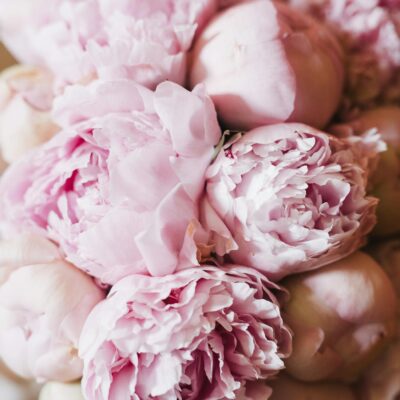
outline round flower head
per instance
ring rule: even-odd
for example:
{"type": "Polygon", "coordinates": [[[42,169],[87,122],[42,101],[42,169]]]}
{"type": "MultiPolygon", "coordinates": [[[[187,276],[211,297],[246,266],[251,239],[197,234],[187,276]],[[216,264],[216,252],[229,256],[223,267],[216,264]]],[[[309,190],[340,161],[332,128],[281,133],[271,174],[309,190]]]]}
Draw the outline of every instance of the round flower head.
{"type": "Polygon", "coordinates": [[[147,273],[158,275],[172,273],[178,264],[183,268],[186,262],[191,265],[196,262],[197,249],[192,239],[196,231],[197,203],[204,186],[204,175],[221,135],[213,104],[200,87],[190,92],[175,84],[167,82],[162,84],[153,92],[130,81],[96,82],[86,87],[72,87],[55,103],[57,119],[65,128],[55,138],[10,168],[3,177],[0,187],[2,202],[2,221],[5,233],[9,235],[12,230],[30,229],[43,231],[61,245],[69,261],[109,285],[131,273],[147,273]]]}
{"type": "Polygon", "coordinates": [[[311,14],[328,25],[340,40],[344,47],[347,58],[346,85],[346,96],[349,102],[343,106],[354,108],[364,108],[377,103],[400,101],[400,4],[398,0],[287,0],[290,5],[311,14]]]}
{"type": "Polygon", "coordinates": [[[0,356],[10,369],[19,375],[27,379],[68,381],[80,378],[82,374],[82,361],[78,356],[78,342],[83,325],[89,313],[96,304],[104,298],[103,293],[89,277],[57,256],[55,245],[43,239],[31,235],[32,245],[26,246],[29,237],[25,236],[10,242],[2,242],[0,252],[2,256],[0,266],[1,273],[0,300],[0,356]]]}
{"type": "Polygon", "coordinates": [[[309,270],[330,263],[351,253],[364,244],[365,237],[374,226],[377,199],[366,196],[366,185],[370,164],[381,144],[377,135],[340,140],[302,124],[287,123],[258,128],[228,142],[207,171],[206,195],[202,204],[202,221],[211,234],[218,255],[222,256],[227,253],[234,262],[259,269],[271,279],[279,279],[289,274],[309,270]]]}
{"type": "Polygon", "coordinates": [[[396,295],[390,281],[382,269],[372,258],[361,252],[357,252],[347,258],[315,271],[288,278],[283,284],[288,289],[291,299],[283,308],[284,319],[293,331],[293,353],[286,363],[287,372],[298,379],[309,381],[317,381],[326,379],[350,382],[356,379],[365,368],[378,356],[395,334],[396,328],[396,295]]]}
{"type": "Polygon", "coordinates": [[[185,78],[186,68],[186,54],[190,47],[197,29],[201,27],[214,12],[216,5],[215,0],[89,0],[85,1],[65,0],[53,0],[49,3],[42,0],[19,0],[11,5],[8,0],[0,0],[0,20],[2,38],[23,62],[36,63],[49,67],[58,79],[57,85],[84,82],[94,78],[107,79],[128,78],[153,89],[161,81],[169,80],[182,84],[185,78]]]}
{"type": "Polygon", "coordinates": [[[380,201],[377,208],[377,224],[373,232],[376,236],[387,236],[400,232],[400,210],[398,206],[400,200],[400,107],[396,106],[383,106],[359,113],[358,117],[348,122],[334,125],[328,129],[329,131],[340,137],[348,137],[352,135],[361,135],[368,131],[376,130],[387,145],[387,150],[380,155],[379,162],[369,182],[369,192],[379,198],[380,201]]]}
{"type": "Polygon", "coordinates": [[[235,399],[235,391],[240,391],[247,382],[270,377],[285,366],[281,358],[288,355],[290,348],[290,334],[283,324],[278,304],[270,291],[274,286],[254,270],[232,266],[226,269],[206,266],[181,271],[175,274],[162,277],[153,277],[134,275],[125,278],[113,286],[107,298],[92,311],[85,325],[80,342],[80,354],[84,360],[83,392],[86,400],[119,400],[124,397],[140,400],[159,399],[206,399],[210,400],[235,399]]]}
{"type": "Polygon", "coordinates": [[[53,122],[50,113],[52,106],[53,99],[52,88],[52,76],[46,71],[35,67],[21,66],[15,66],[9,68],[0,74],[0,146],[2,155],[5,161],[10,163],[15,161],[29,150],[50,139],[56,132],[58,128],[53,122]]]}
{"type": "Polygon", "coordinates": [[[273,393],[269,400],[348,400],[356,400],[355,394],[351,390],[350,386],[338,383],[304,383],[284,375],[280,375],[277,380],[270,383],[273,390],[273,393]]]}
{"type": "Polygon", "coordinates": [[[242,129],[247,130],[271,123],[289,121],[306,123],[321,128],[330,120],[338,105],[342,90],[343,76],[342,53],[339,45],[331,34],[316,21],[290,8],[284,4],[267,0],[242,2],[220,12],[218,16],[212,20],[196,42],[193,50],[189,84],[193,86],[203,81],[216,106],[220,117],[229,129],[242,129]]]}

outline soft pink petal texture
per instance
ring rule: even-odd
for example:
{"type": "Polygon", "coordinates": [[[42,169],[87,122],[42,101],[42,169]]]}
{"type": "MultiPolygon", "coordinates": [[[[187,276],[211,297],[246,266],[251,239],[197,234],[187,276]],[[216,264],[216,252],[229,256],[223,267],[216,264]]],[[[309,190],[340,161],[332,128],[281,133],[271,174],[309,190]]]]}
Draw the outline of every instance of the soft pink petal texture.
{"type": "Polygon", "coordinates": [[[340,124],[336,124],[330,127],[329,131],[340,137],[349,137],[353,135],[359,136],[368,131],[376,130],[387,145],[387,150],[380,155],[379,162],[369,181],[369,191],[374,195],[380,199],[377,209],[377,224],[373,233],[377,236],[387,236],[392,235],[400,231],[400,210],[398,206],[400,198],[400,107],[396,106],[383,106],[362,112],[355,118],[345,123],[340,124]]]}
{"type": "Polygon", "coordinates": [[[0,285],[6,281],[12,272],[21,267],[29,265],[50,263],[62,259],[61,254],[57,246],[43,237],[31,234],[23,234],[11,240],[4,240],[0,241],[0,285]]]}
{"type": "Polygon", "coordinates": [[[93,307],[104,298],[104,294],[89,277],[71,265],[63,261],[55,245],[40,236],[24,235],[11,241],[2,241],[0,247],[0,356],[10,369],[25,378],[34,378],[40,381],[49,380],[67,381],[78,379],[82,373],[82,361],[78,356],[78,342],[83,324],[93,307]]]}
{"type": "Polygon", "coordinates": [[[365,253],[357,252],[347,258],[315,271],[290,278],[282,283],[288,290],[291,296],[290,302],[283,309],[284,319],[293,331],[293,353],[286,363],[287,372],[296,378],[306,381],[317,381],[328,379],[349,382],[354,381],[360,374],[379,354],[393,337],[396,330],[396,295],[390,281],[379,265],[365,253]]]}
{"type": "Polygon", "coordinates": [[[206,195],[202,204],[202,223],[210,231],[210,242],[214,244],[217,252],[221,257],[228,253],[234,262],[259,269],[270,278],[277,280],[289,274],[305,271],[322,266],[350,254],[365,243],[365,238],[375,224],[375,210],[378,199],[365,195],[369,170],[382,146],[378,135],[371,133],[365,136],[339,139],[302,124],[287,123],[262,127],[235,137],[226,144],[207,171],[206,195]]]}
{"type": "Polygon", "coordinates": [[[162,82],[168,80],[183,84],[185,80],[186,68],[186,55],[191,45],[196,32],[200,30],[216,10],[216,0],[116,0],[89,0],[85,1],[63,0],[53,0],[49,3],[41,0],[18,0],[11,5],[8,0],[0,0],[0,24],[2,28],[1,37],[16,57],[25,62],[42,65],[51,69],[57,78],[56,87],[61,88],[72,83],[83,83],[98,78],[107,80],[124,79],[132,80],[152,89],[162,82]]]}
{"type": "Polygon", "coordinates": [[[128,276],[113,286],[107,298],[94,309],[87,320],[80,342],[80,353],[84,360],[83,392],[87,400],[206,399],[210,400],[237,399],[257,399],[256,395],[270,392],[250,382],[271,377],[284,366],[282,360],[290,351],[290,333],[283,324],[278,305],[270,289],[278,289],[255,270],[233,266],[222,268],[206,266],[189,269],[161,277],[134,275],[128,276]]]}
{"type": "Polygon", "coordinates": [[[0,146],[2,157],[9,163],[13,162],[33,148],[50,139],[56,132],[58,128],[53,121],[50,114],[53,99],[52,88],[53,79],[51,74],[46,71],[35,67],[23,66],[15,66],[7,69],[0,74],[0,146]]]}
{"type": "Polygon", "coordinates": [[[287,121],[303,122],[317,127],[323,127],[333,115],[339,103],[343,81],[342,53],[339,45],[327,30],[309,17],[289,8],[283,4],[266,0],[242,2],[220,12],[207,27],[196,42],[191,56],[190,83],[193,86],[203,81],[216,106],[220,117],[228,128],[248,130],[266,124],[287,121]]]}
{"type": "Polygon", "coordinates": [[[269,400],[340,400],[356,400],[357,398],[349,386],[338,383],[306,383],[295,380],[285,375],[280,375],[276,381],[271,382],[271,385],[273,392],[269,400]]]}
{"type": "Polygon", "coordinates": [[[202,233],[198,221],[198,201],[205,185],[205,172],[211,161],[221,134],[213,104],[201,86],[190,92],[172,82],[163,83],[153,92],[131,81],[115,81],[97,81],[85,87],[71,87],[56,101],[54,113],[56,119],[64,129],[50,142],[10,168],[1,180],[0,187],[3,208],[1,220],[6,236],[25,228],[44,232],[61,246],[69,261],[105,283],[111,284],[132,273],[168,274],[196,262],[197,249],[194,240],[202,233]]]}
{"type": "Polygon", "coordinates": [[[291,5],[300,10],[311,14],[331,28],[343,45],[347,57],[346,83],[346,100],[343,105],[344,114],[359,108],[365,108],[382,103],[399,102],[400,96],[400,2],[396,0],[392,1],[380,0],[284,0],[291,5]]]}

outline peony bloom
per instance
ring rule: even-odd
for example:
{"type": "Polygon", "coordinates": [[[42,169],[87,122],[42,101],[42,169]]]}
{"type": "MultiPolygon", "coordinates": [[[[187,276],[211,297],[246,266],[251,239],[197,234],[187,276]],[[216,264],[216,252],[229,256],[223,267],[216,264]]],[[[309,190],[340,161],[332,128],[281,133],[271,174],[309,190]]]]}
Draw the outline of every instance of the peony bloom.
{"type": "Polygon", "coordinates": [[[42,389],[38,400],[84,400],[82,393],[81,387],[81,383],[68,383],[68,384],[56,382],[48,382],[42,389]]]}
{"type": "Polygon", "coordinates": [[[360,113],[358,117],[346,123],[334,125],[329,130],[338,136],[347,137],[351,135],[360,135],[369,130],[377,130],[387,145],[387,150],[381,154],[380,161],[375,171],[370,180],[370,192],[380,199],[377,211],[377,225],[374,230],[374,234],[380,236],[386,236],[400,232],[400,210],[398,206],[400,201],[400,107],[396,106],[385,106],[360,113]]]}
{"type": "Polygon", "coordinates": [[[360,251],[346,258],[316,271],[289,278],[284,284],[291,296],[290,302],[284,307],[283,314],[285,320],[293,331],[293,353],[286,363],[287,371],[295,378],[307,381],[314,381],[329,379],[349,382],[356,379],[359,375],[379,354],[396,332],[396,295],[390,281],[379,265],[369,256],[360,251]]]}
{"type": "Polygon", "coordinates": [[[246,130],[272,123],[288,121],[301,122],[318,127],[323,127],[330,120],[338,105],[342,91],[343,75],[342,55],[340,46],[326,29],[317,22],[283,4],[265,0],[241,2],[221,12],[205,29],[195,44],[192,56],[192,63],[190,73],[190,84],[193,86],[200,82],[204,83],[216,106],[219,115],[228,128],[246,130]]]}
{"type": "Polygon", "coordinates": [[[26,246],[28,237],[17,238],[12,242],[2,242],[0,250],[1,257],[0,316],[0,355],[9,368],[22,377],[31,379],[68,381],[79,378],[82,373],[82,361],[78,356],[78,342],[82,327],[90,311],[104,297],[103,293],[90,278],[58,257],[53,244],[31,236],[33,244],[26,246]],[[7,270],[5,275],[3,269],[7,270]]]}
{"type": "Polygon", "coordinates": [[[50,139],[56,132],[58,128],[53,122],[50,113],[53,101],[52,86],[52,76],[47,72],[41,69],[35,67],[21,66],[14,66],[6,70],[0,74],[0,146],[2,155],[5,161],[9,163],[14,162],[32,148],[50,139]]]}
{"type": "Polygon", "coordinates": [[[276,381],[271,382],[273,393],[269,400],[347,400],[356,400],[355,395],[349,386],[338,383],[306,383],[295,380],[287,376],[281,375],[276,381]]]}
{"type": "Polygon", "coordinates": [[[200,87],[191,93],[176,84],[166,82],[160,85],[155,93],[130,81],[122,81],[95,82],[87,87],[72,87],[56,102],[55,113],[60,124],[67,127],[51,141],[10,168],[3,177],[0,186],[2,205],[2,223],[7,235],[13,230],[40,229],[61,246],[69,261],[107,284],[113,284],[123,277],[133,273],[147,273],[158,275],[173,273],[179,264],[182,268],[187,262],[190,266],[196,262],[197,250],[193,240],[194,233],[200,232],[197,225],[198,199],[204,188],[205,173],[221,135],[213,104],[200,87]]]}
{"type": "Polygon", "coordinates": [[[364,400],[394,400],[400,397],[400,341],[398,340],[393,344],[391,344],[388,348],[372,366],[367,370],[360,384],[360,398],[364,400]]]}
{"type": "Polygon", "coordinates": [[[348,99],[348,106],[355,108],[359,107],[364,108],[376,103],[400,101],[400,2],[396,0],[285,0],[292,6],[311,14],[328,25],[340,40],[344,47],[347,58],[347,65],[346,78],[347,83],[345,92],[348,99]]]}
{"type": "Polygon", "coordinates": [[[158,277],[135,275],[128,276],[113,286],[106,300],[100,303],[91,313],[83,330],[80,343],[80,353],[84,360],[83,392],[86,400],[118,400],[125,398],[140,400],[159,399],[205,399],[210,400],[235,399],[235,392],[241,392],[239,398],[248,400],[252,390],[244,397],[243,389],[246,382],[271,377],[284,367],[282,359],[290,352],[290,334],[282,322],[279,307],[269,289],[277,288],[254,270],[242,267],[217,268],[205,266],[181,271],[173,275],[158,277]]]}
{"type": "Polygon", "coordinates": [[[85,1],[63,0],[52,0],[49,5],[43,0],[18,0],[10,6],[9,0],[0,0],[0,24],[2,28],[1,36],[10,49],[24,62],[34,63],[48,67],[58,79],[57,86],[89,81],[94,78],[107,79],[129,79],[153,89],[162,81],[168,80],[183,84],[185,79],[186,67],[186,55],[191,46],[196,31],[204,25],[216,9],[216,0],[126,0],[91,0],[85,1]]]}
{"type": "Polygon", "coordinates": [[[202,222],[212,235],[211,241],[216,244],[216,252],[221,256],[227,253],[235,263],[258,268],[270,278],[276,280],[293,273],[305,271],[325,265],[352,253],[365,242],[365,238],[375,224],[375,211],[377,199],[366,196],[366,185],[370,165],[381,145],[376,134],[346,139],[338,139],[305,125],[288,123],[258,128],[228,142],[207,171],[206,196],[202,205],[202,222]]]}

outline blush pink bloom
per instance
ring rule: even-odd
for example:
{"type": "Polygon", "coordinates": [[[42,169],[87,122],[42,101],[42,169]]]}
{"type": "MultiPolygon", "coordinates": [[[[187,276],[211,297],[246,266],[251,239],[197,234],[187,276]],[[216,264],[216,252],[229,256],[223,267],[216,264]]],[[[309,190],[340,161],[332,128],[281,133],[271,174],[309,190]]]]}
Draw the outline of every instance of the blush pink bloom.
{"type": "Polygon", "coordinates": [[[52,120],[50,112],[53,102],[52,81],[52,76],[46,71],[35,67],[23,66],[15,66],[7,69],[0,74],[0,147],[2,155],[5,161],[10,163],[15,161],[31,149],[48,140],[57,132],[58,128],[52,120]]]}
{"type": "Polygon", "coordinates": [[[375,224],[376,198],[366,196],[366,187],[370,164],[383,144],[375,134],[347,139],[339,139],[302,124],[287,123],[258,128],[243,135],[238,135],[227,143],[207,171],[206,194],[202,204],[202,222],[211,234],[210,241],[215,245],[217,254],[221,256],[227,253],[235,263],[257,268],[272,279],[277,280],[289,274],[305,271],[322,266],[348,255],[365,243],[365,238],[375,224]]]}
{"type": "Polygon", "coordinates": [[[375,171],[371,177],[369,184],[369,191],[374,195],[380,199],[377,209],[377,224],[374,230],[374,234],[378,236],[385,236],[392,235],[400,231],[400,209],[398,206],[400,203],[400,107],[396,106],[383,106],[359,113],[358,117],[342,124],[337,124],[328,129],[337,136],[348,137],[352,135],[360,135],[369,130],[377,130],[387,145],[387,150],[380,155],[380,159],[375,171]]]}
{"type": "Polygon", "coordinates": [[[330,120],[338,105],[342,91],[343,71],[341,48],[332,35],[316,21],[280,3],[266,0],[244,2],[224,10],[210,23],[200,36],[194,46],[190,76],[190,82],[193,86],[203,81],[216,106],[221,119],[229,129],[251,129],[267,124],[287,121],[300,122],[321,128],[330,120]]]}
{"type": "Polygon", "coordinates": [[[205,399],[210,400],[235,399],[235,392],[240,391],[247,381],[269,378],[285,367],[282,360],[290,351],[290,335],[282,321],[278,304],[270,290],[274,288],[262,275],[251,269],[231,266],[227,269],[207,266],[181,271],[173,275],[154,277],[131,275],[114,285],[106,300],[100,303],[91,313],[85,325],[80,342],[80,354],[84,360],[83,392],[86,400],[157,399],[205,399]]]}
{"type": "Polygon", "coordinates": [[[43,0],[18,0],[11,8],[8,0],[1,0],[0,5],[0,22],[3,26],[2,37],[12,51],[25,62],[35,62],[50,68],[58,79],[57,86],[91,80],[96,77],[103,79],[117,79],[124,78],[133,80],[150,88],[155,88],[158,83],[168,80],[183,84],[185,79],[186,67],[186,55],[191,45],[197,29],[202,27],[216,9],[215,0],[120,0],[89,0],[85,1],[63,0],[52,0],[49,5],[43,0]]]}
{"type": "Polygon", "coordinates": [[[40,393],[38,400],[84,400],[82,392],[80,383],[69,383],[49,382],[43,387],[40,393]]]}
{"type": "Polygon", "coordinates": [[[295,378],[307,381],[317,381],[327,379],[348,382],[354,381],[360,374],[380,353],[394,336],[396,331],[396,295],[389,279],[380,266],[370,257],[364,253],[358,252],[346,258],[316,271],[289,278],[283,285],[288,289],[291,297],[290,301],[283,309],[284,319],[293,331],[293,353],[285,363],[288,372],[295,378]]]}
{"type": "Polygon", "coordinates": [[[349,106],[365,108],[374,103],[400,101],[400,2],[396,0],[391,1],[371,0],[288,0],[289,4],[313,15],[319,20],[325,22],[339,38],[344,46],[347,58],[347,82],[346,95],[349,101],[349,106]]]}
{"type": "Polygon", "coordinates": [[[153,92],[131,81],[121,80],[108,82],[98,81],[86,87],[70,87],[62,98],[57,100],[55,114],[65,129],[51,141],[10,168],[3,177],[0,186],[4,232],[9,235],[12,230],[31,229],[45,231],[51,238],[60,244],[69,261],[105,283],[113,284],[123,277],[132,273],[147,273],[158,275],[173,273],[177,267],[195,263],[197,251],[193,238],[197,230],[198,199],[204,188],[205,173],[221,135],[213,104],[200,87],[191,92],[173,83],[163,83],[153,92]]]}
{"type": "Polygon", "coordinates": [[[284,375],[280,375],[277,380],[270,383],[273,390],[273,393],[269,400],[347,400],[356,400],[356,396],[348,385],[337,383],[307,383],[301,382],[284,375]]]}
{"type": "Polygon", "coordinates": [[[3,242],[1,247],[2,259],[0,270],[8,269],[7,275],[2,274],[0,290],[0,356],[9,368],[22,377],[41,381],[52,380],[67,381],[81,378],[83,362],[78,356],[78,342],[83,325],[92,308],[104,298],[104,294],[89,277],[56,255],[55,246],[41,238],[32,237],[32,246],[26,246],[27,236],[11,242],[3,242]]]}

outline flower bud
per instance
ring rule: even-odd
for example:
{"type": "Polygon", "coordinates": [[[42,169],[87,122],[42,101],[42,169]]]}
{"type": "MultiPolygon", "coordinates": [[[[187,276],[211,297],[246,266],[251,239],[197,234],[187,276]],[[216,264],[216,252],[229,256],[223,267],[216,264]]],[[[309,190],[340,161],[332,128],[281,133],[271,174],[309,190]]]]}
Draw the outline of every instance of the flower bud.
{"type": "Polygon", "coordinates": [[[0,140],[2,156],[6,162],[10,163],[16,160],[22,155],[32,148],[50,139],[56,132],[58,128],[53,122],[50,113],[52,106],[53,97],[52,90],[52,76],[45,71],[35,67],[21,66],[14,66],[4,71],[0,76],[0,140]]]}
{"type": "Polygon", "coordinates": [[[337,42],[327,29],[311,18],[279,2],[261,0],[243,2],[221,11],[202,33],[194,46],[191,69],[189,76],[191,87],[203,81],[215,104],[221,119],[230,129],[247,130],[268,124],[280,122],[301,122],[319,128],[324,127],[336,110],[341,96],[344,72],[343,67],[342,50],[337,42]]]}
{"type": "Polygon", "coordinates": [[[61,259],[54,245],[44,239],[36,237],[27,246],[28,236],[2,243],[0,249],[0,355],[8,367],[19,375],[27,379],[68,381],[80,378],[82,373],[82,362],[78,356],[78,342],[83,324],[93,307],[104,298],[104,294],[87,275],[61,259]]]}
{"type": "Polygon", "coordinates": [[[306,381],[317,381],[325,379],[333,379],[348,382],[355,380],[366,366],[375,359],[395,333],[396,319],[396,297],[395,292],[386,274],[372,258],[360,251],[346,258],[316,271],[288,278],[285,284],[291,295],[291,299],[284,309],[285,320],[294,332],[292,356],[286,362],[288,373],[298,379],[306,381]]]}

